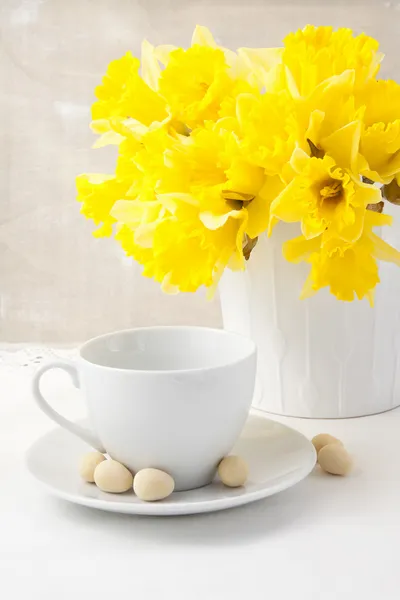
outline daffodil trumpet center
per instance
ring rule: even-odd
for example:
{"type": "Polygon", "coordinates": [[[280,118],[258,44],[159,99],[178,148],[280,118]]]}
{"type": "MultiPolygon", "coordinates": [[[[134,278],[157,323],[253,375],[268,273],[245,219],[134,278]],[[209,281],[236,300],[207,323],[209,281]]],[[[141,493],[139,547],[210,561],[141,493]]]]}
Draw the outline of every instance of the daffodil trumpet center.
{"type": "Polygon", "coordinates": [[[340,200],[343,193],[343,189],[341,181],[335,180],[331,180],[320,189],[320,197],[322,203],[336,203],[340,200]]]}

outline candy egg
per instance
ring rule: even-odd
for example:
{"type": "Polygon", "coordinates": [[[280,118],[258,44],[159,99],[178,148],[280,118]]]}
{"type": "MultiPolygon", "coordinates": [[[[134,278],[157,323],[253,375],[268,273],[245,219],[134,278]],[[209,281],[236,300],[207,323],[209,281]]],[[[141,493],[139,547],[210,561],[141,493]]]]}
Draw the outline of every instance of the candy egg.
{"type": "Polygon", "coordinates": [[[97,466],[102,462],[106,460],[103,454],[94,451],[86,454],[82,457],[80,462],[79,469],[79,473],[82,478],[86,481],[92,483],[94,482],[94,472],[97,466]]]}
{"type": "Polygon", "coordinates": [[[108,460],[100,463],[96,468],[94,472],[94,480],[97,486],[104,492],[117,493],[124,493],[132,487],[133,477],[130,471],[122,464],[114,460],[108,460]]]}
{"type": "Polygon", "coordinates": [[[327,433],[322,433],[317,435],[312,439],[312,443],[316,449],[317,453],[325,446],[329,444],[335,443],[343,445],[341,441],[333,436],[327,433]]]}
{"type": "Polygon", "coordinates": [[[218,467],[218,474],[223,484],[229,487],[239,487],[245,484],[248,476],[248,467],[246,462],[239,456],[232,455],[224,458],[220,463],[218,467]]]}
{"type": "Polygon", "coordinates": [[[161,500],[171,495],[174,490],[175,484],[174,480],[167,472],[152,468],[146,468],[137,472],[134,478],[133,487],[135,494],[143,501],[151,502],[161,500]]]}
{"type": "Polygon", "coordinates": [[[318,454],[318,462],[323,470],[331,474],[345,476],[352,470],[352,461],[350,456],[342,444],[332,443],[334,444],[329,444],[323,447],[318,454]]]}

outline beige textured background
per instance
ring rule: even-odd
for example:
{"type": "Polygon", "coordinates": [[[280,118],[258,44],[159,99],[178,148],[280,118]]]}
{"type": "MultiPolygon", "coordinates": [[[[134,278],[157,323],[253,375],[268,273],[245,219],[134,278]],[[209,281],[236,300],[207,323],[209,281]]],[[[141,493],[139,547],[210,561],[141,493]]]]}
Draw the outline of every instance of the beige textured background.
{"type": "Polygon", "coordinates": [[[377,36],[386,55],[383,74],[400,77],[400,2],[341,0],[285,1],[259,0],[38,0],[0,0],[0,320],[0,342],[32,342],[73,343],[105,331],[139,325],[166,323],[191,323],[217,325],[221,322],[218,301],[208,303],[202,294],[168,297],[163,295],[156,284],[141,277],[139,269],[122,255],[117,245],[107,240],[91,238],[91,224],[81,217],[75,198],[75,175],[84,171],[108,170],[113,166],[110,149],[90,150],[93,138],[88,126],[94,86],[99,82],[108,62],[129,50],[138,53],[143,36],[155,43],[188,44],[193,27],[198,23],[209,26],[220,41],[230,47],[278,45],[288,31],[309,23],[347,26],[377,36]]]}

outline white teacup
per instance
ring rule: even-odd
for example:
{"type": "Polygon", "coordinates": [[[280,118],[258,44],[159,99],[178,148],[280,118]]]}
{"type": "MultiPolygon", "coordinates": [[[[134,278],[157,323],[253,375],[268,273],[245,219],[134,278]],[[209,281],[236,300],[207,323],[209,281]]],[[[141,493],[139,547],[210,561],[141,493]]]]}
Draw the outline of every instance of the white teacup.
{"type": "Polygon", "coordinates": [[[223,330],[194,327],[152,327],[117,332],[101,336],[86,342],[80,349],[78,363],[56,361],[41,367],[35,375],[32,384],[33,394],[40,408],[52,419],[101,452],[105,452],[134,472],[147,467],[159,468],[171,474],[175,481],[177,491],[196,488],[211,483],[220,460],[229,453],[238,437],[246,420],[253,396],[256,367],[256,346],[250,339],[223,330]],[[50,406],[40,392],[40,380],[45,371],[59,367],[69,373],[75,385],[81,385],[86,398],[92,432],[65,419],[50,406]]]}

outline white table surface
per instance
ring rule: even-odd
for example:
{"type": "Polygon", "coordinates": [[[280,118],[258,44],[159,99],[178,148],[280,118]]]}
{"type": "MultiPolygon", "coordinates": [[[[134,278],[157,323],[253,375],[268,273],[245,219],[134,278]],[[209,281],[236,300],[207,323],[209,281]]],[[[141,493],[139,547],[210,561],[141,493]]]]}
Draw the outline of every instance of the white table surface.
{"type": "MultiPolygon", "coordinates": [[[[135,599],[198,600],[244,599],[281,600],[399,600],[400,593],[400,410],[361,419],[322,421],[278,419],[310,436],[325,431],[341,438],[355,458],[357,468],[349,478],[337,478],[323,474],[318,470],[294,488],[265,500],[240,508],[201,516],[156,518],[111,514],[78,506],[50,497],[28,474],[24,465],[24,454],[31,442],[54,426],[34,405],[29,390],[29,379],[35,364],[52,353],[38,347],[12,353],[0,352],[0,588],[0,597],[6,600],[115,600],[117,596],[135,599]]],[[[82,417],[84,411],[77,393],[73,391],[66,377],[59,375],[57,381],[48,381],[48,394],[54,397],[54,405],[69,416],[82,417]]],[[[66,351],[55,351],[63,357],[66,351]]]]}

